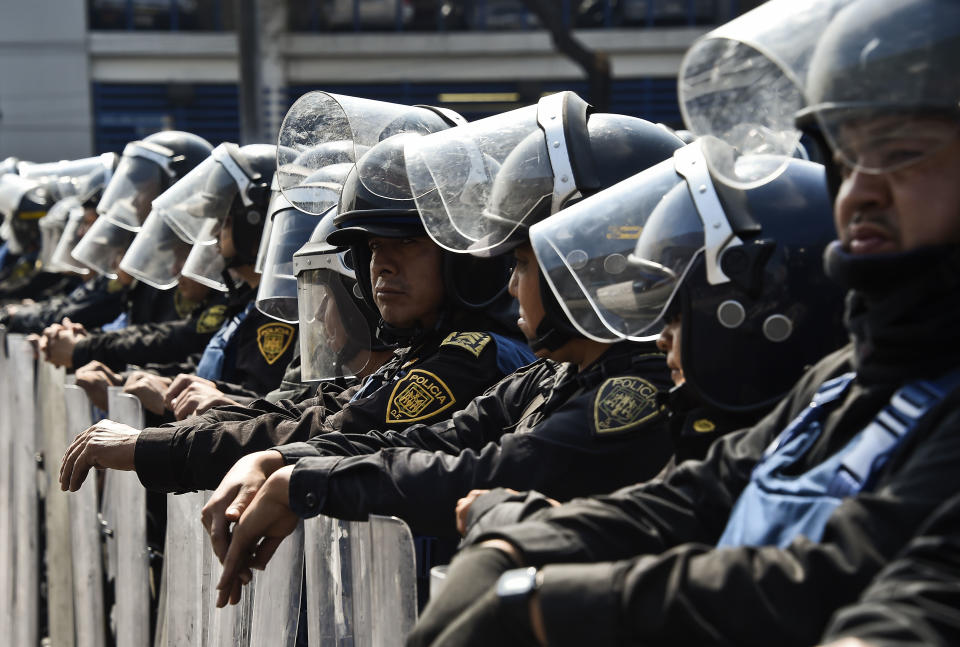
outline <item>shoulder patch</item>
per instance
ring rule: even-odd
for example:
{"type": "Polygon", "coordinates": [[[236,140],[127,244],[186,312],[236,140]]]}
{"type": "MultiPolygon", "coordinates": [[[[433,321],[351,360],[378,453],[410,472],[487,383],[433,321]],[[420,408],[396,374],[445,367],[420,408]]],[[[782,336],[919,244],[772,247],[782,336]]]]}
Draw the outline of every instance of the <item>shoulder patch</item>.
{"type": "Polygon", "coordinates": [[[225,319],[226,311],[226,305],[221,304],[211,306],[202,312],[198,318],[196,329],[197,333],[205,334],[215,332],[222,326],[225,319]]]}
{"type": "Polygon", "coordinates": [[[716,426],[711,420],[704,418],[694,421],[692,426],[693,430],[699,433],[708,433],[714,431],[716,428],[716,426]]]}
{"type": "Polygon", "coordinates": [[[608,378],[598,389],[594,403],[594,430],[600,435],[626,431],[660,414],[661,408],[656,401],[657,389],[648,381],[638,377],[628,376],[608,378]]]}
{"type": "Polygon", "coordinates": [[[489,334],[477,332],[466,332],[460,333],[454,332],[449,335],[441,342],[441,346],[452,346],[461,348],[469,352],[478,358],[481,353],[493,338],[489,334]]]}
{"type": "Polygon", "coordinates": [[[272,322],[260,326],[257,330],[257,341],[258,347],[264,359],[268,365],[274,364],[290,346],[295,335],[295,330],[292,325],[278,322],[272,322]]]}
{"type": "Polygon", "coordinates": [[[419,369],[413,369],[395,385],[387,405],[386,423],[411,423],[431,417],[449,408],[456,401],[449,387],[437,376],[431,372],[419,369]]]}

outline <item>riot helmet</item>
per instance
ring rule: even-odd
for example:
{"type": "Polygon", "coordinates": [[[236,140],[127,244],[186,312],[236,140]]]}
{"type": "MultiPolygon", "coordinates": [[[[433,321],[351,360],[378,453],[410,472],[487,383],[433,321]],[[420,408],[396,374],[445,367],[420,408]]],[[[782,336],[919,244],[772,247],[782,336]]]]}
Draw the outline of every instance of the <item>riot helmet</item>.
{"type": "Polygon", "coordinates": [[[120,261],[148,216],[152,201],[210,155],[213,146],[197,135],[180,131],[162,131],[151,135],[142,140],[128,143],[117,167],[96,207],[100,216],[73,251],[74,259],[104,275],[114,279],[120,261]]]}
{"type": "Polygon", "coordinates": [[[218,241],[221,227],[229,223],[236,253],[230,260],[230,266],[253,264],[265,220],[270,186],[274,171],[275,147],[268,145],[252,145],[241,147],[231,143],[224,143],[217,147],[205,160],[153,201],[151,213],[122,261],[123,270],[155,287],[165,289],[175,286],[180,272],[204,284],[224,291],[228,287],[221,275],[227,264],[222,260],[218,241]]]}
{"type": "Polygon", "coordinates": [[[725,410],[745,412],[769,406],[791,386],[805,366],[843,344],[841,291],[823,274],[823,250],[836,237],[822,166],[789,158],[781,172],[767,183],[749,188],[732,187],[713,175],[699,141],[678,150],[673,157],[531,227],[530,239],[546,278],[572,323],[587,337],[608,343],[623,339],[648,339],[677,314],[682,317],[682,358],[686,387],[700,403],[725,410]],[[718,348],[730,355],[729,363],[718,358],[718,348]]]}
{"type": "Polygon", "coordinates": [[[44,270],[54,272],[73,271],[69,268],[60,267],[53,261],[53,255],[66,228],[69,218],[70,211],[75,208],[82,208],[80,200],[74,196],[59,200],[53,204],[47,214],[38,221],[40,233],[40,254],[39,259],[44,270]]]}
{"type": "Polygon", "coordinates": [[[48,190],[55,201],[74,196],[80,197],[81,202],[86,202],[103,189],[109,181],[119,161],[119,157],[114,153],[105,153],[100,156],[46,163],[21,163],[19,167],[19,175],[33,179],[48,190]]]}
{"type": "MultiPolygon", "coordinates": [[[[464,119],[453,111],[427,106],[410,106],[322,92],[310,92],[299,98],[288,111],[281,125],[278,142],[282,148],[278,151],[277,165],[280,188],[289,202],[306,213],[321,214],[327,209],[322,205],[311,205],[290,190],[302,185],[308,176],[329,164],[358,160],[375,144],[396,135],[406,133],[428,134],[465,123],[464,119]]],[[[381,187],[378,183],[383,177],[378,174],[361,173],[360,179],[372,193],[391,198],[393,188],[388,185],[381,187]]]]}
{"type": "Polygon", "coordinates": [[[71,252],[80,241],[96,218],[93,207],[85,203],[81,203],[79,197],[65,199],[69,201],[76,201],[75,205],[69,208],[63,231],[52,254],[50,264],[54,271],[72,272],[82,275],[88,275],[91,271],[72,257],[71,252]]]}
{"type": "Polygon", "coordinates": [[[47,188],[32,179],[22,177],[18,175],[8,174],[0,178],[0,210],[4,217],[1,235],[7,242],[9,250],[15,254],[31,253],[39,250],[40,238],[39,220],[45,216],[54,202],[47,188]]]}
{"type": "MultiPolygon", "coordinates": [[[[277,189],[272,195],[261,244],[262,257],[256,305],[259,310],[268,316],[291,323],[298,321],[297,282],[292,263],[294,253],[308,242],[316,227],[318,217],[294,207],[277,189]]],[[[324,203],[328,203],[328,210],[336,206],[343,182],[353,164],[333,163],[311,174],[300,187],[287,191],[301,195],[305,203],[314,208],[324,203]]]]}
{"type": "MultiPolygon", "coordinates": [[[[335,231],[336,207],[332,208],[318,220],[314,216],[315,227],[308,241],[292,257],[293,272],[297,281],[301,359],[301,380],[305,382],[317,381],[334,377],[355,375],[360,372],[368,362],[380,317],[379,312],[368,304],[358,286],[355,272],[348,264],[347,251],[326,242],[328,235],[335,231]]],[[[379,343],[376,350],[385,350],[379,343]]]]}
{"type": "MultiPolygon", "coordinates": [[[[641,119],[616,114],[592,113],[589,106],[571,91],[543,98],[538,104],[409,143],[405,151],[412,168],[411,185],[428,233],[443,247],[476,255],[500,255],[528,240],[528,227],[573,203],[669,157],[683,142],[667,129],[641,119]]],[[[530,345],[533,349],[555,350],[581,333],[570,323],[542,276],[541,293],[545,314],[530,345]]]]}
{"type": "Polygon", "coordinates": [[[858,0],[837,13],[820,38],[811,57],[806,78],[807,106],[797,113],[797,124],[815,139],[823,139],[834,154],[826,156],[833,187],[839,187],[840,173],[833,160],[835,156],[844,167],[866,173],[884,173],[913,164],[945,147],[960,135],[960,81],[953,66],[960,56],[960,4],[947,0],[892,0],[885,2],[865,2],[858,0]]]}

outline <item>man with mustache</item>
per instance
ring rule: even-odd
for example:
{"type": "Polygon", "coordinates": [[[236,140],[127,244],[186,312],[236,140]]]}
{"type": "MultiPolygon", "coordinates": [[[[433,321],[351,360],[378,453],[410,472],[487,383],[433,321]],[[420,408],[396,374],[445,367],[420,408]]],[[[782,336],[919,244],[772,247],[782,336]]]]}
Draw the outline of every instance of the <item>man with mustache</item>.
{"type": "Polygon", "coordinates": [[[880,569],[906,545],[922,521],[960,488],[960,438],[957,434],[960,343],[956,331],[960,318],[955,296],[960,283],[960,152],[960,82],[952,65],[959,53],[960,5],[944,0],[857,0],[838,13],[822,34],[810,61],[801,123],[830,146],[835,193],[834,214],[839,239],[825,254],[827,273],[849,291],[846,321],[853,342],[815,365],[776,408],[756,426],[719,439],[703,462],[688,462],[662,480],[533,512],[525,521],[488,532],[452,563],[443,597],[425,611],[409,645],[758,644],[815,645],[834,610],[854,601],[880,569]],[[937,339],[937,353],[917,352],[922,339],[937,339]],[[901,128],[882,127],[887,117],[900,119],[901,128]]]}

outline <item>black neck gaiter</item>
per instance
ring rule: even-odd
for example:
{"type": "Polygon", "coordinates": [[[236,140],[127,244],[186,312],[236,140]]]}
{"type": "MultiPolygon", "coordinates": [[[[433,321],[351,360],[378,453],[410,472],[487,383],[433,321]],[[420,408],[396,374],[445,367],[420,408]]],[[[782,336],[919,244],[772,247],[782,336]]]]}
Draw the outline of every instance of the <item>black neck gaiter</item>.
{"type": "Polygon", "coordinates": [[[854,360],[858,381],[867,384],[901,383],[907,379],[936,376],[960,364],[960,245],[928,247],[900,254],[855,256],[844,251],[837,241],[826,249],[824,258],[826,274],[848,290],[846,305],[845,323],[852,337],[855,351],[854,360]]]}

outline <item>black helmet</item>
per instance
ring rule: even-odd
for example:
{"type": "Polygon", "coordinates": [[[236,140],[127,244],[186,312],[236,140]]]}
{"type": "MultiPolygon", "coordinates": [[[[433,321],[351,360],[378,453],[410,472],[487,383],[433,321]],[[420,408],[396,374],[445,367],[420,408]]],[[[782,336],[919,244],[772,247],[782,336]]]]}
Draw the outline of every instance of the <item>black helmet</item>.
{"type": "Polygon", "coordinates": [[[270,188],[276,168],[276,145],[253,144],[237,148],[236,155],[231,155],[250,180],[245,195],[241,190],[234,198],[228,215],[231,219],[234,244],[237,254],[232,265],[252,265],[255,261],[266,218],[271,193],[270,188]]]}
{"type": "Polygon", "coordinates": [[[25,252],[32,252],[40,249],[41,236],[39,221],[46,215],[54,203],[52,196],[44,187],[38,186],[26,192],[21,199],[19,204],[10,221],[12,232],[20,248],[25,252]]]}
{"type": "Polygon", "coordinates": [[[768,406],[793,384],[803,368],[844,343],[841,291],[823,274],[823,250],[836,237],[821,165],[790,159],[781,174],[764,185],[748,189],[729,187],[712,176],[698,142],[682,148],[671,158],[531,228],[531,240],[547,279],[569,317],[586,336],[605,341],[648,338],[657,332],[664,321],[682,314],[682,356],[686,387],[700,403],[730,411],[747,411],[768,406]]]}
{"type": "MultiPolygon", "coordinates": [[[[359,288],[370,308],[377,310],[372,291],[369,265],[372,257],[365,241],[372,236],[399,238],[426,236],[425,230],[407,182],[403,151],[404,141],[419,134],[403,134],[388,138],[367,151],[344,181],[337,217],[334,222],[337,228],[326,240],[332,245],[349,248],[359,288]]],[[[447,316],[458,310],[483,310],[508,327],[511,316],[515,321],[507,291],[509,267],[505,259],[472,259],[443,250],[443,277],[447,301],[447,316]]],[[[379,335],[382,340],[391,343],[411,338],[420,331],[401,331],[382,321],[379,335]]]]}

